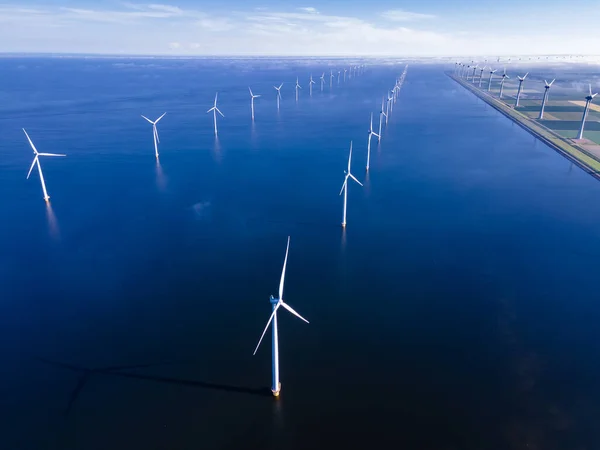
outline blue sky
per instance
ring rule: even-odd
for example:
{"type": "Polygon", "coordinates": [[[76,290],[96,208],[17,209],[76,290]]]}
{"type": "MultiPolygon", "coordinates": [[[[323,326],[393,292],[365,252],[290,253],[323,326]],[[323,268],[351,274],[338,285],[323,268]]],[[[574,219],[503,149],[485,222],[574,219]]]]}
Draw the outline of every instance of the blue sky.
{"type": "Polygon", "coordinates": [[[571,53],[600,54],[600,29],[593,18],[598,6],[597,0],[535,0],[523,1],[511,0],[449,1],[445,0],[393,1],[322,0],[315,2],[236,0],[160,0],[154,1],[24,0],[0,1],[0,52],[38,52],[196,55],[239,55],[390,56],[399,55],[432,56],[544,54],[571,53]]]}

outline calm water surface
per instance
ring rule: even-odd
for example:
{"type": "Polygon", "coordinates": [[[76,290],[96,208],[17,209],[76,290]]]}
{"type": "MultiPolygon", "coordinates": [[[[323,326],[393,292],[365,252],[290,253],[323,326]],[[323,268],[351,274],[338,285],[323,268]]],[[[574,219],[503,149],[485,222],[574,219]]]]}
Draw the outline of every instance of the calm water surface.
{"type": "Polygon", "coordinates": [[[600,184],[444,75],[442,66],[410,65],[405,83],[380,146],[374,144],[369,177],[364,172],[369,112],[377,114],[382,97],[404,66],[371,66],[365,75],[308,97],[307,77],[341,65],[339,61],[298,61],[34,59],[0,59],[3,82],[0,88],[0,263],[1,447],[9,449],[299,449],[314,448],[493,449],[592,449],[600,445],[600,317],[595,270],[600,254],[600,184]],[[287,235],[292,235],[285,297],[311,324],[280,314],[281,399],[264,394],[270,383],[270,337],[255,357],[251,354],[270,313],[269,294],[276,294],[287,235]],[[52,206],[46,209],[37,176],[24,179],[33,156],[20,128],[26,128],[40,151],[68,153],[68,157],[42,160],[52,206]],[[354,141],[353,171],[366,186],[350,185],[347,232],[341,233],[341,188],[350,140],[354,141]],[[139,114],[155,118],[168,111],[159,125],[161,164],[154,159],[151,127],[139,114]],[[217,90],[223,114],[215,142],[209,109],[217,90]],[[255,125],[250,124],[248,84],[258,94],[255,125]],[[284,81],[282,106],[277,115],[273,85],[284,81]],[[292,88],[297,74],[304,88],[296,105],[292,88]]]}

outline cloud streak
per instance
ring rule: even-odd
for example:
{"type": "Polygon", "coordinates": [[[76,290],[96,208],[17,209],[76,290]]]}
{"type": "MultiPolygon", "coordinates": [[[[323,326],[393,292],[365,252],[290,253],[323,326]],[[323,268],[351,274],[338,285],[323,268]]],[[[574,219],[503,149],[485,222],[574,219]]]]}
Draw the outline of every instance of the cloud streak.
{"type": "Polygon", "coordinates": [[[434,19],[437,17],[435,15],[411,12],[399,9],[395,9],[393,10],[389,10],[382,13],[380,16],[391,21],[400,22],[418,21],[434,19]]]}

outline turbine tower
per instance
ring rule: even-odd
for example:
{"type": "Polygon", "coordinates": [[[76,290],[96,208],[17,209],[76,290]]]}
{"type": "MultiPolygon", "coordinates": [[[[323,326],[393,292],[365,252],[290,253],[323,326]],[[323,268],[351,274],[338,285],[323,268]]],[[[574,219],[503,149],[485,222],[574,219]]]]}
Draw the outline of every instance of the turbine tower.
{"type": "Polygon", "coordinates": [[[344,193],[343,217],[342,226],[344,229],[346,225],[347,201],[348,183],[348,178],[351,178],[361,186],[363,186],[351,173],[351,168],[352,146],[352,142],[351,140],[347,171],[344,171],[345,175],[345,178],[341,189],[340,194],[344,193]]]}
{"type": "Polygon", "coordinates": [[[592,94],[591,83],[589,86],[589,94],[586,98],[586,103],[584,109],[580,130],[578,135],[578,139],[583,139],[584,127],[587,116],[590,104],[595,96],[598,94],[596,93],[592,94]]]}
{"type": "Polygon", "coordinates": [[[65,154],[39,153],[36,148],[26,131],[23,129],[26,136],[34,153],[34,159],[31,166],[27,176],[27,180],[29,178],[34,166],[37,164],[40,179],[45,201],[48,202],[50,197],[48,195],[39,159],[40,156],[57,157],[65,157],[65,154]]]}
{"type": "Polygon", "coordinates": [[[334,71],[330,70],[330,82],[329,84],[330,90],[332,89],[332,85],[334,77],[333,72],[334,71]]]}
{"type": "Polygon", "coordinates": [[[295,93],[296,103],[298,100],[298,91],[299,93],[298,89],[301,89],[301,85],[300,87],[298,80],[298,76],[297,79],[295,89],[295,93]]]}
{"type": "Polygon", "coordinates": [[[506,70],[504,68],[504,74],[503,72],[502,77],[500,82],[500,86],[499,99],[502,99],[503,92],[503,88],[504,84],[506,78],[511,78],[506,74],[506,70]]]}
{"type": "Polygon", "coordinates": [[[515,108],[519,106],[520,95],[522,90],[522,85],[528,74],[527,72],[523,77],[518,76],[519,84],[516,100],[514,107],[516,107],[515,108]]]}
{"type": "Polygon", "coordinates": [[[253,122],[254,120],[254,99],[259,97],[262,95],[254,95],[250,87],[249,86],[249,90],[251,97],[251,116],[253,122]]]}
{"type": "Polygon", "coordinates": [[[473,67],[472,80],[473,85],[475,82],[475,74],[478,67],[478,65],[476,65],[473,67]]]}
{"type": "Polygon", "coordinates": [[[323,92],[323,88],[325,80],[325,74],[324,71],[320,78],[320,91],[323,92]]]}
{"type": "Polygon", "coordinates": [[[270,298],[270,302],[272,305],[272,313],[262,334],[253,355],[255,355],[270,324],[273,322],[272,331],[272,392],[275,397],[279,396],[281,388],[281,384],[279,380],[279,363],[278,340],[277,311],[282,306],[295,316],[307,323],[309,322],[283,301],[283,296],[284,282],[289,249],[290,237],[288,237],[286,252],[280,281],[278,298],[274,298],[271,294],[270,298]]]}
{"type": "Polygon", "coordinates": [[[216,137],[218,135],[217,126],[217,111],[224,118],[224,114],[218,109],[217,105],[218,91],[215,96],[214,104],[213,107],[208,110],[207,113],[213,112],[214,125],[214,129],[215,135],[216,137]]]}
{"type": "Polygon", "coordinates": [[[156,124],[166,115],[166,112],[154,121],[152,121],[146,117],[142,115],[141,117],[142,117],[147,121],[152,124],[153,128],[153,135],[155,151],[155,155],[158,160],[159,155],[158,148],[159,141],[159,137],[156,124]]]}
{"type": "Polygon", "coordinates": [[[275,86],[273,86],[277,93],[276,92],[277,106],[278,111],[280,107],[280,103],[281,95],[280,91],[283,85],[283,82],[282,82],[279,87],[275,86]]]}
{"type": "Polygon", "coordinates": [[[380,113],[379,132],[379,136],[381,136],[382,124],[383,118],[385,115],[386,119],[386,126],[387,124],[387,117],[386,113],[384,109],[384,99],[382,96],[382,101],[380,113]]]}
{"type": "Polygon", "coordinates": [[[486,67],[484,65],[480,70],[480,74],[478,87],[481,88],[483,73],[486,67]]]}
{"type": "Polygon", "coordinates": [[[549,84],[545,79],[544,81],[545,85],[545,89],[540,112],[538,119],[540,120],[543,119],[544,110],[547,99],[551,85],[554,83],[555,79],[553,79],[549,84]]]}
{"type": "Polygon", "coordinates": [[[379,139],[379,135],[373,131],[373,126],[372,122],[373,118],[373,114],[371,112],[370,124],[370,128],[368,134],[368,152],[367,157],[366,170],[368,171],[370,167],[370,155],[371,143],[371,139],[373,135],[377,136],[379,139]]]}
{"type": "Polygon", "coordinates": [[[491,66],[490,68],[488,86],[487,91],[489,92],[491,88],[492,79],[493,75],[497,70],[497,69],[492,70],[491,66]]]}

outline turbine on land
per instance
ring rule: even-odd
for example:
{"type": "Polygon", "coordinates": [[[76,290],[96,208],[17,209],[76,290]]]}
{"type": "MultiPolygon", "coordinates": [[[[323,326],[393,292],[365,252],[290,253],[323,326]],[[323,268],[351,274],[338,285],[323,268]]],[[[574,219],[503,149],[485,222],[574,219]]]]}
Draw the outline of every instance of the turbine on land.
{"type": "Polygon", "coordinates": [[[218,91],[215,96],[214,104],[212,108],[211,108],[206,112],[208,113],[212,111],[213,113],[214,125],[214,129],[215,135],[216,137],[218,133],[217,126],[217,111],[224,118],[224,114],[218,109],[217,105],[218,91]]]}
{"type": "Polygon", "coordinates": [[[254,122],[254,99],[259,97],[261,96],[260,94],[256,95],[254,95],[250,87],[249,86],[249,90],[251,97],[251,117],[254,122]]]}
{"type": "Polygon", "coordinates": [[[519,106],[520,95],[522,90],[522,85],[528,74],[527,72],[523,77],[518,76],[519,84],[516,100],[514,107],[516,107],[515,108],[519,106]]]}
{"type": "Polygon", "coordinates": [[[351,178],[361,186],[363,186],[351,173],[351,168],[352,146],[352,142],[351,140],[347,171],[344,171],[345,174],[345,178],[341,189],[340,194],[344,193],[343,217],[342,228],[346,226],[347,200],[348,184],[348,179],[351,178]]]}
{"type": "Polygon", "coordinates": [[[499,97],[501,100],[503,93],[503,89],[504,83],[506,78],[511,78],[506,74],[506,70],[504,68],[504,74],[503,72],[502,77],[500,83],[500,88],[499,97]]]}
{"type": "Polygon", "coordinates": [[[370,167],[370,155],[371,143],[371,139],[373,135],[377,136],[379,139],[379,135],[373,131],[372,124],[373,115],[371,112],[370,124],[370,128],[368,134],[368,152],[367,157],[366,170],[368,171],[370,167]]]}
{"type": "Polygon", "coordinates": [[[277,91],[276,95],[277,101],[277,108],[279,111],[280,106],[280,103],[281,95],[280,91],[283,85],[283,82],[282,82],[279,87],[275,86],[273,86],[276,91],[277,91]]]}
{"type": "Polygon", "coordinates": [[[147,121],[152,124],[153,130],[153,135],[155,151],[155,155],[158,160],[159,155],[158,148],[159,141],[159,137],[156,124],[166,115],[165,111],[159,118],[154,121],[152,121],[143,115],[140,117],[142,117],[147,121]]]}
{"type": "Polygon", "coordinates": [[[50,197],[48,195],[39,159],[40,156],[57,157],[65,157],[65,154],[39,153],[36,148],[26,131],[23,129],[26,136],[34,153],[34,159],[27,175],[28,180],[35,165],[37,164],[40,179],[45,201],[48,202],[50,197]]]}
{"type": "Polygon", "coordinates": [[[310,76],[309,85],[309,94],[312,98],[312,85],[316,83],[315,82],[312,77],[312,73],[310,76]]]}
{"type": "Polygon", "coordinates": [[[301,85],[300,87],[298,80],[298,76],[297,79],[295,87],[295,93],[296,103],[298,100],[298,91],[299,93],[298,89],[301,89],[301,85]]]}
{"type": "Polygon", "coordinates": [[[543,119],[544,110],[545,106],[548,96],[550,87],[554,83],[555,79],[554,79],[549,83],[545,80],[544,79],[545,86],[544,84],[545,89],[540,112],[538,119],[543,119]]]}
{"type": "Polygon", "coordinates": [[[586,103],[584,109],[580,130],[578,135],[578,139],[582,139],[583,138],[584,128],[585,122],[587,117],[590,104],[595,96],[598,94],[596,93],[592,94],[591,83],[589,86],[589,94],[586,98],[586,103]]]}
{"type": "Polygon", "coordinates": [[[490,68],[488,86],[487,90],[490,91],[491,87],[492,80],[493,74],[498,70],[496,69],[492,70],[491,66],[490,68]]]}
{"type": "Polygon", "coordinates": [[[272,313],[262,334],[254,353],[256,353],[269,326],[273,321],[272,332],[272,392],[275,397],[279,396],[281,388],[281,384],[279,380],[279,363],[278,340],[277,311],[282,306],[295,316],[307,323],[310,323],[301,316],[293,309],[283,301],[284,282],[289,249],[290,238],[288,237],[286,252],[280,281],[278,298],[274,298],[271,294],[270,301],[272,305],[272,313]]]}

